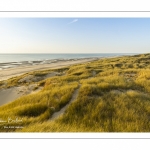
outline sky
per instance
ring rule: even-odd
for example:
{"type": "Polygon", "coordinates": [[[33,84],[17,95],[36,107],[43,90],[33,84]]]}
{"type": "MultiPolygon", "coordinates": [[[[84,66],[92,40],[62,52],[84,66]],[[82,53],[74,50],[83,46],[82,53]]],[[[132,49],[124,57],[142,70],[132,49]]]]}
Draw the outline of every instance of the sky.
{"type": "Polygon", "coordinates": [[[150,53],[150,18],[0,18],[0,53],[150,53]]]}

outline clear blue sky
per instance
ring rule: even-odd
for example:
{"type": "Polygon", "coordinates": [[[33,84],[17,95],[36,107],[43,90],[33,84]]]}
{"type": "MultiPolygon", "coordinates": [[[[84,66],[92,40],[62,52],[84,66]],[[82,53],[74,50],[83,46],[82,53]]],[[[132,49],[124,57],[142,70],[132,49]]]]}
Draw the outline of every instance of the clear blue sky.
{"type": "Polygon", "coordinates": [[[0,53],[146,53],[150,52],[150,18],[0,18],[0,53]]]}

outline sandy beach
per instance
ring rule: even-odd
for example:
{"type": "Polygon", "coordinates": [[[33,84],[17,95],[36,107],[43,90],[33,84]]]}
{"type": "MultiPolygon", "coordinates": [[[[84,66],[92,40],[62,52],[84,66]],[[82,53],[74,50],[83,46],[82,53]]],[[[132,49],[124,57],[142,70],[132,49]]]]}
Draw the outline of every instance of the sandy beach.
{"type": "Polygon", "coordinates": [[[37,70],[52,69],[64,67],[69,66],[74,64],[78,64],[88,62],[95,60],[97,60],[97,58],[86,58],[84,59],[79,59],[65,60],[61,61],[59,60],[49,64],[40,64],[34,65],[30,64],[29,66],[29,64],[25,64],[20,66],[18,66],[14,68],[9,68],[1,70],[0,71],[0,81],[9,79],[9,78],[21,75],[28,72],[37,70]]]}
{"type": "MultiPolygon", "coordinates": [[[[0,81],[9,79],[9,78],[21,75],[28,72],[38,70],[51,69],[60,68],[68,66],[75,64],[79,64],[92,61],[98,59],[96,58],[87,58],[85,59],[77,59],[71,60],[57,61],[54,63],[49,64],[45,64],[29,65],[19,66],[15,68],[10,68],[4,69],[0,71],[0,81]]],[[[35,91],[33,90],[36,85],[34,85],[30,84],[32,85],[26,87],[24,86],[19,86],[13,87],[6,89],[0,89],[0,106],[1,106],[10,102],[24,95],[31,94],[31,93],[35,93],[43,88],[40,87],[36,90],[35,91]]],[[[58,72],[53,72],[44,77],[43,79],[44,79],[55,76],[57,73],[58,72]]],[[[29,80],[30,82],[30,79],[27,79],[31,76],[24,80],[28,80],[26,82],[29,80]]]]}

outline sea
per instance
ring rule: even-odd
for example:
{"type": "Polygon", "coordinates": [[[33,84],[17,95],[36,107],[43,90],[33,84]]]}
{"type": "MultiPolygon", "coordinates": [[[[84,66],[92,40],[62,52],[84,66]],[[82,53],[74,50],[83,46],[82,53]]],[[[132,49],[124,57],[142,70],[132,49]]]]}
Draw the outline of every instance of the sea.
{"type": "Polygon", "coordinates": [[[0,70],[8,68],[16,67],[16,66],[24,64],[35,64],[50,63],[54,61],[61,60],[79,59],[90,58],[96,58],[113,57],[120,56],[131,55],[135,55],[135,52],[134,54],[132,53],[91,53],[73,54],[56,54],[52,53],[54,54],[47,53],[49,54],[41,53],[36,54],[38,53],[26,54],[16,54],[12,53],[14,54],[0,54],[0,70]]]}

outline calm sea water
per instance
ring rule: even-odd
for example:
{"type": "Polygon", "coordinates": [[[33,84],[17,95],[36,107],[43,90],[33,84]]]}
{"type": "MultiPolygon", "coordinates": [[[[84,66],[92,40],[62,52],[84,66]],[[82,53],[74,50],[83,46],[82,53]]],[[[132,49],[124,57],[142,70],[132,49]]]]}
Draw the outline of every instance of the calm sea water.
{"type": "Polygon", "coordinates": [[[127,53],[100,53],[98,54],[0,54],[0,63],[14,62],[31,61],[42,61],[46,60],[59,59],[68,59],[83,58],[100,57],[109,57],[116,56],[129,55],[133,55],[135,54],[127,53]]]}

